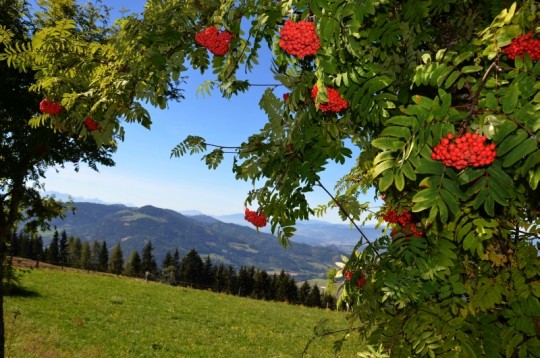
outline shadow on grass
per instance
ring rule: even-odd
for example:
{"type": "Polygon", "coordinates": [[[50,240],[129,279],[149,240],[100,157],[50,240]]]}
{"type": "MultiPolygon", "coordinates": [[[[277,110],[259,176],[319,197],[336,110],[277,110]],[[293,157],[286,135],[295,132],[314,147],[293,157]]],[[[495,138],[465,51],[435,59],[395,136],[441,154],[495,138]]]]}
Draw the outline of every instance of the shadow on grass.
{"type": "Polygon", "coordinates": [[[17,287],[12,287],[8,289],[4,292],[4,295],[10,297],[26,297],[30,298],[35,297],[41,297],[41,295],[39,292],[28,289],[20,286],[15,286],[17,287]]]}

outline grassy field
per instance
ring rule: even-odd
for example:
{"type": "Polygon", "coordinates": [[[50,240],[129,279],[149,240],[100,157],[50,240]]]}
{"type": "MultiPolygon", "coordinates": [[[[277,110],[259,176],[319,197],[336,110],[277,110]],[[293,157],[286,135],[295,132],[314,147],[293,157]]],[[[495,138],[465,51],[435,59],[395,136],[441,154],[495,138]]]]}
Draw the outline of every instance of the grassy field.
{"type": "MultiPolygon", "coordinates": [[[[347,324],[343,313],[273,302],[260,301],[119,277],[68,270],[37,269],[25,274],[22,279],[28,294],[6,297],[5,314],[7,337],[7,351],[9,357],[86,357],[258,357],[301,357],[306,344],[313,335],[315,326],[322,320],[327,320],[331,329],[343,329],[347,324]]],[[[339,335],[316,340],[310,345],[307,357],[350,357],[355,355],[353,342],[346,342],[341,352],[335,355],[332,346],[339,335]]]]}

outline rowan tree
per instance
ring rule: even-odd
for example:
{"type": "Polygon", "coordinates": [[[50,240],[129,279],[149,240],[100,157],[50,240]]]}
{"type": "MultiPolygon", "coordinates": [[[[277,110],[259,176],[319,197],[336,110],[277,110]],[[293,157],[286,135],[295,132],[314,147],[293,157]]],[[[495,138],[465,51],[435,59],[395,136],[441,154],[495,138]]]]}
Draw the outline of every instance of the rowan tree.
{"type": "MultiPolygon", "coordinates": [[[[109,155],[115,150],[112,145],[97,146],[95,141],[88,141],[62,133],[57,129],[49,127],[31,128],[28,121],[39,112],[39,103],[43,98],[41,94],[29,91],[29,87],[36,84],[35,70],[23,72],[10,67],[10,63],[0,61],[0,152],[0,262],[3,263],[6,255],[6,242],[12,233],[18,229],[19,224],[24,223],[24,230],[34,235],[38,228],[47,228],[47,222],[55,217],[62,216],[67,205],[43,194],[43,180],[47,169],[74,164],[77,170],[80,163],[86,163],[92,168],[97,170],[97,164],[114,165],[109,155]]],[[[33,31],[40,27],[28,20],[31,15],[26,6],[26,1],[12,0],[0,0],[0,26],[2,34],[9,32],[9,38],[16,41],[29,41],[33,31]]],[[[0,264],[0,312],[3,312],[3,292],[4,265],[0,264]]],[[[0,319],[0,353],[4,354],[4,326],[3,315],[0,319]]],[[[96,29],[93,22],[102,15],[94,11],[95,16],[85,17],[90,20],[90,28],[96,29]]],[[[77,11],[82,8],[73,5],[77,13],[91,15],[86,11],[77,11]]],[[[0,52],[4,52],[5,42],[0,39],[0,52]]]]}
{"type": "Polygon", "coordinates": [[[141,17],[122,18],[106,44],[88,41],[71,20],[58,19],[37,32],[31,44],[14,41],[8,31],[0,32],[7,49],[1,57],[14,67],[36,70],[36,84],[33,89],[60,102],[65,110],[61,116],[36,115],[30,122],[37,127],[63,125],[78,135],[93,138],[99,146],[106,143],[115,135],[123,136],[123,121],[149,125],[151,120],[141,101],[166,108],[168,84],[179,79],[186,66],[215,73],[215,80],[203,83],[202,92],[217,87],[226,98],[240,94],[254,85],[241,71],[254,71],[264,44],[271,50],[276,85],[264,92],[259,104],[268,117],[267,124],[235,149],[209,145],[201,136],[190,135],[172,151],[172,156],[202,153],[209,168],[216,168],[226,152],[234,152],[233,171],[237,179],[251,181],[255,188],[247,194],[246,207],[256,202],[259,210],[246,210],[246,218],[257,227],[268,224],[284,245],[288,245],[296,222],[334,207],[359,230],[359,243],[335,274],[345,277],[340,299],[352,308],[350,323],[361,354],[408,356],[513,357],[540,356],[540,264],[536,242],[540,235],[540,154],[539,145],[540,115],[539,13],[536,1],[449,0],[439,1],[397,0],[200,1],[172,0],[165,2],[149,0],[141,17]],[[319,175],[329,163],[342,163],[356,152],[356,164],[331,190],[321,183],[319,175]],[[388,234],[370,243],[359,227],[366,213],[388,229],[388,234]],[[385,201],[382,209],[373,212],[360,199],[370,188],[385,201]],[[323,190],[329,194],[329,204],[314,208],[305,197],[312,190],[323,190]]]}

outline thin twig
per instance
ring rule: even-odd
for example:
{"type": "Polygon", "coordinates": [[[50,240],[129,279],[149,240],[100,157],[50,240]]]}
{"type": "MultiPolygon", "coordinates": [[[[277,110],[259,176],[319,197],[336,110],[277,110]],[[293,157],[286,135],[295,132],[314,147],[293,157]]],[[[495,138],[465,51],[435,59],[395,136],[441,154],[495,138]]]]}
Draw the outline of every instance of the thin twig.
{"type": "Polygon", "coordinates": [[[204,141],[204,145],[207,146],[223,149],[241,149],[241,147],[239,146],[227,146],[217,145],[205,142],[204,141]]]}
{"type": "Polygon", "coordinates": [[[377,249],[374,246],[373,248],[372,244],[364,233],[356,223],[349,213],[345,209],[341,204],[332,194],[320,181],[321,180],[317,180],[317,184],[329,195],[333,202],[337,205],[340,210],[347,218],[360,234],[362,238],[365,242],[367,246],[372,246],[373,250],[379,259],[381,258],[379,253],[377,249]]]}

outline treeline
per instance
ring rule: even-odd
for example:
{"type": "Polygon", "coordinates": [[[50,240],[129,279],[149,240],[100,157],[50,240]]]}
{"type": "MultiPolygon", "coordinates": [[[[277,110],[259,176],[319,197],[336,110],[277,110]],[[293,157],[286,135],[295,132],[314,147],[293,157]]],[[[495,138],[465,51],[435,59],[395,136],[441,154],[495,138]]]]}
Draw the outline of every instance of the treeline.
{"type": "Polygon", "coordinates": [[[270,274],[254,267],[241,267],[237,270],[232,265],[226,266],[222,263],[214,264],[208,256],[203,260],[193,248],[186,256],[181,257],[178,249],[167,252],[159,269],[154,256],[152,242],[147,242],[140,253],[134,249],[125,261],[120,243],[109,252],[105,241],[83,241],[76,237],[68,236],[66,232],[59,233],[55,231],[49,246],[44,247],[42,239],[18,233],[12,235],[9,251],[12,256],[18,256],[61,266],[104,272],[162,282],[172,285],[189,287],[257,299],[279,301],[315,307],[335,309],[335,299],[332,295],[320,290],[317,284],[311,285],[306,281],[299,287],[293,278],[282,270],[279,274],[270,274]]]}

